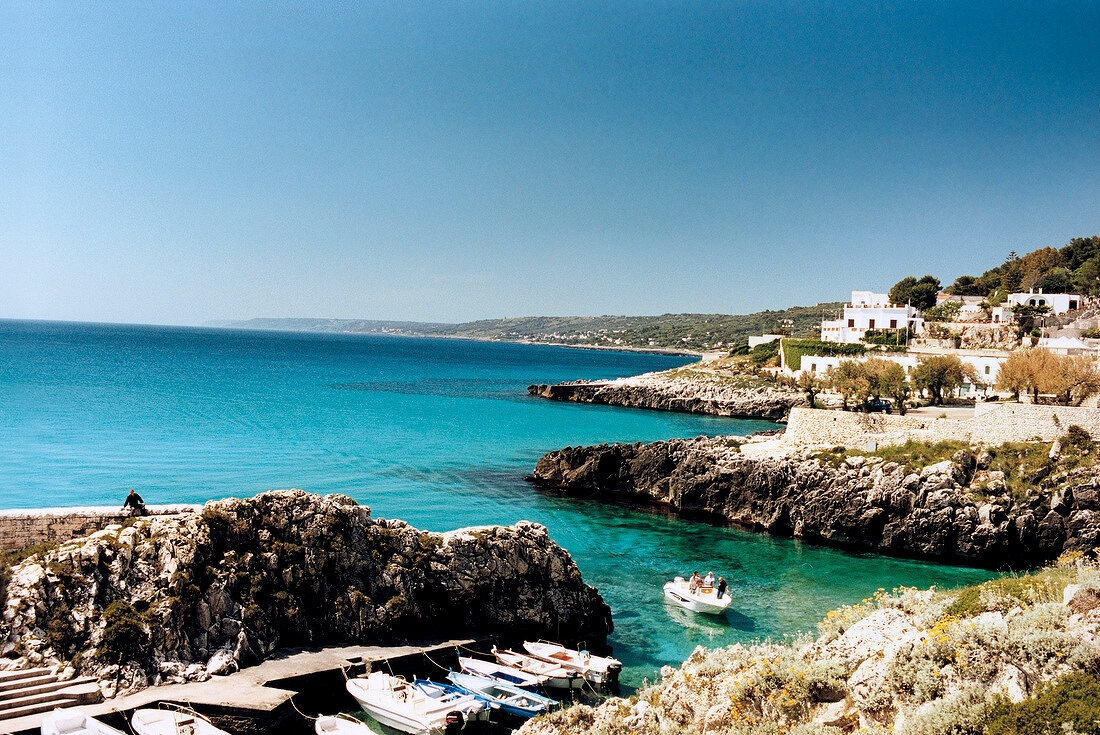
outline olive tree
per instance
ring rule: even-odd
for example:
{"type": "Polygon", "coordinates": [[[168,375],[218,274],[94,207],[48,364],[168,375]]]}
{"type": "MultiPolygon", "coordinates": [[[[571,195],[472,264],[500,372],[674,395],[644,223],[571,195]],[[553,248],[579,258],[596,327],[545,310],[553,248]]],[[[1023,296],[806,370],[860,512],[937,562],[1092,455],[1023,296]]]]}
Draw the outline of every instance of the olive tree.
{"type": "Polygon", "coordinates": [[[968,379],[973,381],[977,380],[973,367],[964,363],[955,355],[934,355],[921,360],[913,371],[913,381],[917,388],[929,390],[933,405],[941,404],[945,394],[949,394],[964,384],[968,379]]]}

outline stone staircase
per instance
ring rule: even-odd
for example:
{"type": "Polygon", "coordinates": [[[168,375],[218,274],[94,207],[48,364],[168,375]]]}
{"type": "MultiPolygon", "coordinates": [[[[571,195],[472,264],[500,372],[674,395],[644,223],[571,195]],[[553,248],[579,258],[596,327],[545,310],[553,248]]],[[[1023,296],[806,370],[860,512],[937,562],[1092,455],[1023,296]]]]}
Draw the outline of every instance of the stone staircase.
{"type": "Polygon", "coordinates": [[[50,711],[59,707],[66,707],[97,702],[101,699],[98,685],[94,679],[85,676],[61,681],[51,669],[40,668],[12,671],[0,671],[0,721],[50,711]]]}

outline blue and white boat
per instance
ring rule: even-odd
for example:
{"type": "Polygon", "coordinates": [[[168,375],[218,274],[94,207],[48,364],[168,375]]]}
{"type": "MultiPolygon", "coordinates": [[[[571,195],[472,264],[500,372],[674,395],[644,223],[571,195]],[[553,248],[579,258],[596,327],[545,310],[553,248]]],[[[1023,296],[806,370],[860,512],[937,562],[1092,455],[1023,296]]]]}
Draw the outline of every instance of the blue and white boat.
{"type": "Polygon", "coordinates": [[[526,690],[514,685],[501,682],[490,678],[457,672],[450,672],[447,678],[460,689],[475,696],[486,698],[501,710],[521,718],[529,718],[546,711],[555,704],[555,700],[526,690]]]}
{"type": "Polygon", "coordinates": [[[496,708],[496,704],[486,697],[464,691],[456,686],[424,679],[414,679],[412,683],[414,689],[430,699],[463,713],[467,721],[474,720],[488,720],[490,710],[496,708]]]}
{"type": "Polygon", "coordinates": [[[524,688],[533,689],[547,682],[548,676],[529,673],[518,668],[480,659],[464,657],[459,657],[458,660],[463,673],[471,674],[485,678],[494,679],[501,682],[524,688]]]}

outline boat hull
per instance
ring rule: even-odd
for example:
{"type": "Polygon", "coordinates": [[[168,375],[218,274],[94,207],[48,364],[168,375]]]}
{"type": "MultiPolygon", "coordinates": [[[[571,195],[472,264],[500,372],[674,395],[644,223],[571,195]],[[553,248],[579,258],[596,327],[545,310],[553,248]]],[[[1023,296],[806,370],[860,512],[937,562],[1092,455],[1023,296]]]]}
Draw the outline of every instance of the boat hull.
{"type": "Polygon", "coordinates": [[[731,604],[731,599],[728,595],[722,598],[715,597],[708,599],[692,593],[673,582],[664,584],[664,595],[665,599],[694,612],[713,615],[723,615],[731,604]]]}

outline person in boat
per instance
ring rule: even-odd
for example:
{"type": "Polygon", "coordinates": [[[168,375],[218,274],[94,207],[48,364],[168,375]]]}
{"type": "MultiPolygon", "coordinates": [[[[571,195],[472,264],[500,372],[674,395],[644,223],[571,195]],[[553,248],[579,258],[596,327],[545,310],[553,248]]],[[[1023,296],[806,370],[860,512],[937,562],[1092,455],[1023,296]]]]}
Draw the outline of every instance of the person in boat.
{"type": "Polygon", "coordinates": [[[721,599],[723,596],[727,588],[727,584],[723,577],[719,577],[718,580],[716,599],[721,599]]]}
{"type": "Polygon", "coordinates": [[[138,516],[146,515],[146,508],[143,499],[131,488],[127,497],[122,507],[123,510],[130,508],[131,515],[138,516]]]}
{"type": "Polygon", "coordinates": [[[689,584],[689,592],[693,594],[697,592],[702,582],[701,578],[698,571],[694,571],[690,579],[689,584]]]}
{"type": "Polygon", "coordinates": [[[703,586],[709,588],[713,588],[714,584],[715,577],[712,571],[709,571],[703,581],[703,586]]]}

